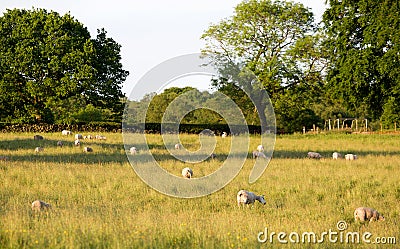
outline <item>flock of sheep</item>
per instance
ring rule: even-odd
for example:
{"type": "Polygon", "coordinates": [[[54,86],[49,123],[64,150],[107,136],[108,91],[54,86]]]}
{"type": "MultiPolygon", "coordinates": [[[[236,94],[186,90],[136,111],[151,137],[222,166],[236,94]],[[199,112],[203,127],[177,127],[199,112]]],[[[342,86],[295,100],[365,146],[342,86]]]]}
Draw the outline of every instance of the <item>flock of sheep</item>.
{"type": "MultiPolygon", "coordinates": [[[[322,155],[320,153],[316,152],[308,152],[307,157],[313,159],[321,159],[322,157],[322,155]]],[[[345,157],[346,160],[350,160],[350,161],[358,159],[357,155],[353,154],[346,154],[345,157]]],[[[332,158],[336,160],[342,158],[342,156],[341,154],[337,152],[333,152],[332,154],[332,158]]]]}

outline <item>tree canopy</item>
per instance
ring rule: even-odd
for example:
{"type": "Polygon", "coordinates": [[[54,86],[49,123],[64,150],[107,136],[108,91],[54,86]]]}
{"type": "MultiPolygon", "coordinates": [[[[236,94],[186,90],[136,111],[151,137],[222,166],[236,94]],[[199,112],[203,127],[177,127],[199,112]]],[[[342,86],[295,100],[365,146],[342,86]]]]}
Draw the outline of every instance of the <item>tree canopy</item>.
{"type": "Polygon", "coordinates": [[[71,122],[75,113],[82,111],[90,104],[99,109],[107,109],[116,115],[122,114],[123,107],[121,85],[129,73],[122,69],[120,51],[120,46],[112,39],[107,37],[104,29],[98,30],[97,38],[92,38],[86,27],[69,14],[61,16],[56,12],[39,9],[26,10],[22,9],[13,9],[5,12],[0,18],[0,78],[0,120],[26,122],[71,122]]]}

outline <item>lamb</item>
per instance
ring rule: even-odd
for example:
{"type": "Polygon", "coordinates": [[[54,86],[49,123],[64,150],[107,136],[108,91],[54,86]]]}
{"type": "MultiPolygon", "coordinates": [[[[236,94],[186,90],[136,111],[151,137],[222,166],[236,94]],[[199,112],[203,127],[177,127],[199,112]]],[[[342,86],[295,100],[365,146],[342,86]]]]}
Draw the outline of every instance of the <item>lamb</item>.
{"type": "Polygon", "coordinates": [[[379,213],[379,212],[372,208],[366,207],[360,207],[355,209],[354,214],[355,221],[359,220],[362,222],[369,220],[369,222],[376,221],[383,221],[385,220],[384,216],[379,213]]]}
{"type": "Polygon", "coordinates": [[[101,135],[97,135],[96,134],[95,139],[102,140],[106,140],[106,137],[101,135]]]}
{"type": "Polygon", "coordinates": [[[37,153],[44,151],[43,147],[36,147],[35,150],[36,154],[37,153]]]}
{"type": "Polygon", "coordinates": [[[176,145],[174,146],[176,150],[182,149],[180,148],[182,147],[181,144],[177,143],[178,144],[174,144],[176,145]]]}
{"type": "Polygon", "coordinates": [[[186,178],[190,178],[188,179],[192,178],[193,174],[193,170],[187,167],[183,169],[182,172],[182,176],[186,178]]]}
{"type": "Polygon", "coordinates": [[[67,136],[67,135],[71,135],[72,134],[71,131],[67,130],[62,130],[62,135],[67,136]]]}
{"type": "Polygon", "coordinates": [[[315,159],[319,159],[323,157],[319,154],[320,153],[315,152],[308,152],[307,157],[310,158],[315,159]]]}
{"type": "Polygon", "coordinates": [[[130,153],[133,155],[137,154],[137,150],[136,147],[131,147],[130,149],[130,153]]]}
{"type": "Polygon", "coordinates": [[[257,148],[258,153],[259,152],[263,152],[264,150],[264,146],[262,145],[258,145],[257,148]]]}
{"type": "Polygon", "coordinates": [[[223,138],[227,137],[228,134],[225,132],[223,132],[221,136],[223,138]]]}
{"type": "Polygon", "coordinates": [[[62,147],[63,146],[63,142],[62,141],[58,141],[57,144],[57,146],[62,147]]]}
{"type": "Polygon", "coordinates": [[[35,200],[31,205],[32,211],[42,211],[49,210],[51,207],[51,205],[47,203],[40,200],[35,200]]]}
{"type": "Polygon", "coordinates": [[[332,158],[336,160],[343,157],[342,156],[341,154],[337,152],[333,152],[332,157],[332,158]]]}
{"type": "Polygon", "coordinates": [[[93,149],[90,147],[84,147],[84,150],[82,151],[87,152],[93,152],[93,149]]]}
{"type": "Polygon", "coordinates": [[[346,160],[356,160],[357,159],[357,155],[351,154],[346,154],[345,157],[346,160]]]}
{"type": "Polygon", "coordinates": [[[252,152],[253,159],[261,157],[262,158],[267,158],[265,154],[262,152],[256,150],[252,152]]]}
{"type": "Polygon", "coordinates": [[[76,139],[74,143],[76,147],[77,146],[80,146],[81,144],[79,139],[76,139]]]}
{"type": "Polygon", "coordinates": [[[34,140],[43,140],[44,139],[43,136],[39,135],[34,135],[34,140]]]}
{"type": "Polygon", "coordinates": [[[84,139],[83,138],[82,134],[75,134],[75,138],[76,140],[80,139],[84,139]]]}
{"type": "Polygon", "coordinates": [[[262,195],[259,196],[252,192],[244,190],[240,190],[237,194],[237,203],[239,207],[242,205],[244,206],[244,204],[253,204],[256,200],[265,205],[266,203],[266,201],[262,195]]]}

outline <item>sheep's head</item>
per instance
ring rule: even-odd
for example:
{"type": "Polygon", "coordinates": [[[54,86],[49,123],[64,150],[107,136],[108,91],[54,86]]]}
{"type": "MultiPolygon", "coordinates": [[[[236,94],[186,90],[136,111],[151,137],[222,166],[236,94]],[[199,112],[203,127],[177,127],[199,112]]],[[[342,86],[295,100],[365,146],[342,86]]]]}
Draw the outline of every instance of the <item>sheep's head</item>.
{"type": "Polygon", "coordinates": [[[266,201],[263,195],[261,196],[260,196],[259,200],[264,206],[266,203],[266,201]]]}
{"type": "Polygon", "coordinates": [[[385,219],[385,217],[384,216],[380,214],[378,217],[378,221],[384,221],[385,219]]]}

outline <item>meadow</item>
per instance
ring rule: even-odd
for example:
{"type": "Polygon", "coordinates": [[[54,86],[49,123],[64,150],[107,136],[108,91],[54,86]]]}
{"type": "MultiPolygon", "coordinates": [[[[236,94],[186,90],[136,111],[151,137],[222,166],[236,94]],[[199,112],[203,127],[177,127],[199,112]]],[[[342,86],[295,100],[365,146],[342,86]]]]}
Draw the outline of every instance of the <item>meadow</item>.
{"type": "MultiPolygon", "coordinates": [[[[239,174],[227,186],[213,194],[198,198],[188,199],[175,198],[161,194],[148,186],[138,177],[127,160],[121,134],[115,133],[105,133],[107,140],[83,140],[83,146],[90,145],[94,153],[83,153],[81,148],[73,146],[73,136],[65,137],[58,133],[43,133],[44,141],[33,141],[34,133],[1,133],[0,138],[0,156],[7,156],[9,160],[0,162],[0,248],[336,248],[394,248],[400,245],[400,180],[400,136],[393,135],[333,134],[277,136],[273,158],[261,178],[255,184],[249,184],[248,179],[254,160],[249,156],[239,174]],[[353,216],[354,209],[360,206],[370,206],[381,212],[386,218],[384,222],[363,223],[355,222],[353,216]],[[236,194],[241,188],[265,195],[266,205],[258,203],[249,207],[239,208],[236,202],[236,194]],[[370,242],[346,243],[346,232],[371,233],[370,242]],[[36,198],[48,202],[53,206],[49,212],[33,213],[30,205],[36,198]],[[331,155],[334,151],[357,154],[359,159],[355,161],[333,160],[331,155]],[[325,157],[319,160],[306,159],[307,151],[317,151],[325,157]],[[316,233],[318,241],[301,241],[303,233],[316,233]],[[338,233],[337,241],[333,242],[321,234],[332,231],[338,233]],[[348,227],[340,233],[337,227],[339,221],[345,221],[348,227]],[[35,146],[44,146],[44,152],[34,153],[35,146]],[[268,231],[265,243],[259,242],[257,238],[260,232],[263,239],[268,231]],[[56,147],[57,140],[64,140],[64,148],[56,147]],[[299,243],[292,242],[296,233],[300,235],[299,243]],[[279,243],[278,233],[287,243],[279,243]],[[377,238],[386,243],[374,243],[377,238]]],[[[180,171],[186,164],[169,157],[163,146],[160,135],[148,135],[149,144],[163,167],[173,174],[180,175],[180,171]]],[[[192,167],[198,176],[210,174],[220,166],[224,158],[218,157],[214,160],[208,160],[192,167]]],[[[230,138],[217,138],[216,154],[224,154],[230,145],[230,138]]],[[[197,135],[181,135],[183,144],[196,146],[197,135]]],[[[258,143],[257,136],[251,136],[251,147],[255,148],[258,143]]]]}

